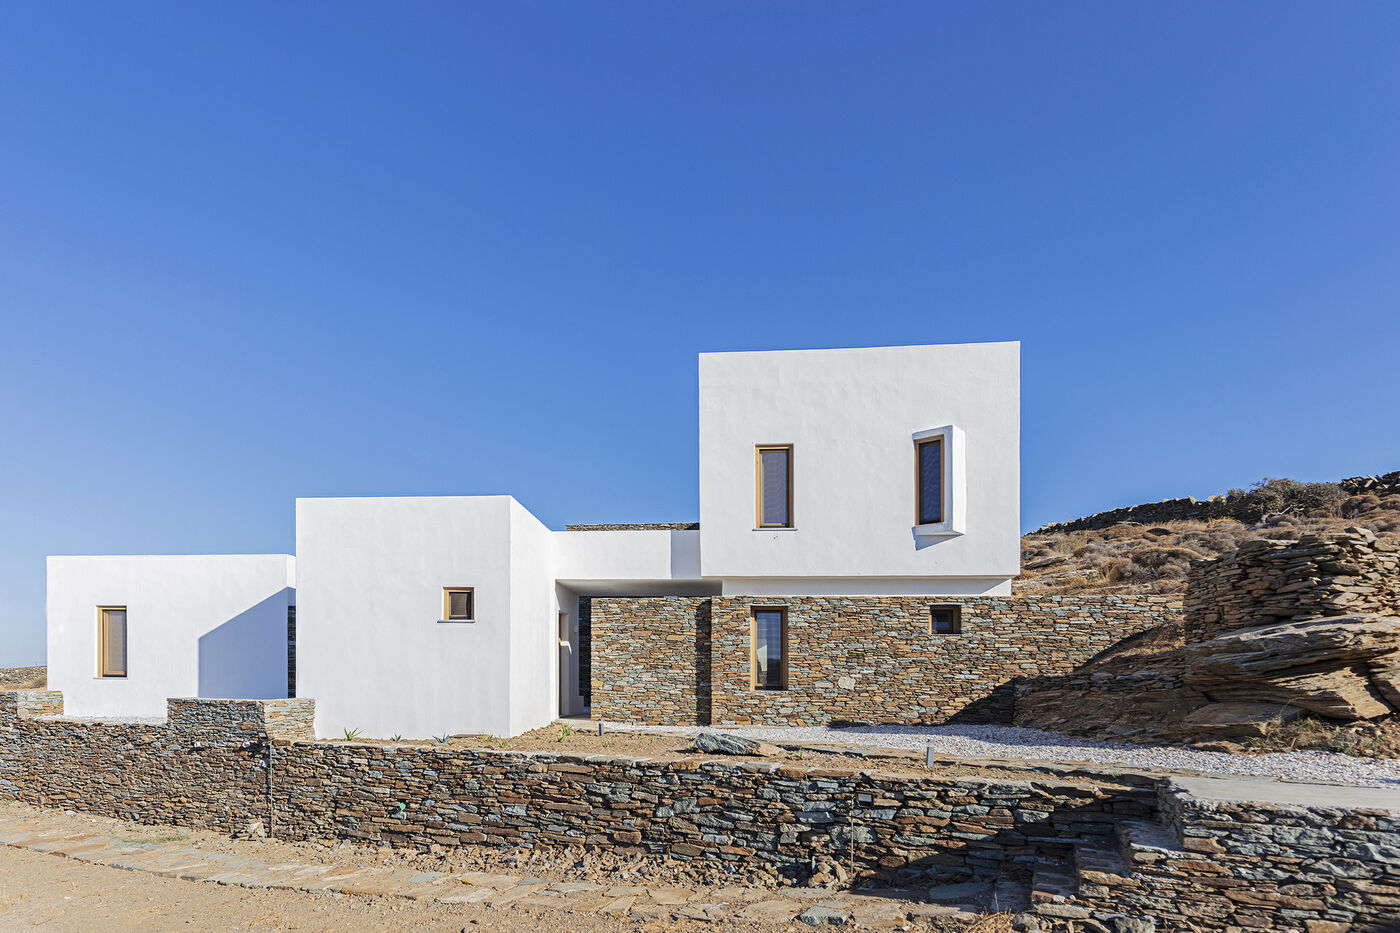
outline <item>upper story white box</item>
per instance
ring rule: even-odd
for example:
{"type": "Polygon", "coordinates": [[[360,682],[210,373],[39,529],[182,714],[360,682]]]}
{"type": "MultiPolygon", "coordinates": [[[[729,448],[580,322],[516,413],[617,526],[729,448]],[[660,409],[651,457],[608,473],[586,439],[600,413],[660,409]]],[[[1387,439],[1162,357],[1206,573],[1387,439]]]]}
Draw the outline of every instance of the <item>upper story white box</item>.
{"type": "Polygon", "coordinates": [[[852,349],[710,353],[699,356],[701,573],[706,578],[915,577],[1013,577],[1019,569],[1019,343],[995,343],[852,349]],[[764,516],[763,448],[788,448],[789,485],[783,490],[781,454],[769,464],[769,497],[785,491],[790,508],[774,507],[764,516]],[[786,516],[791,527],[770,527],[786,516]]]}

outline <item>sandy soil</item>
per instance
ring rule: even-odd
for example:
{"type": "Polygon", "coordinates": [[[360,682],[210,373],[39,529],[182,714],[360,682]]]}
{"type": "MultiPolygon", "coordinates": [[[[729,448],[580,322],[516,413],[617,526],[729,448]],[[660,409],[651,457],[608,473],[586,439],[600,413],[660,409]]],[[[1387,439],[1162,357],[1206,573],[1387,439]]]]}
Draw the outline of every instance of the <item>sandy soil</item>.
{"type": "MultiPolygon", "coordinates": [[[[11,848],[0,848],[0,928],[9,933],[39,931],[65,933],[133,933],[263,931],[429,933],[492,930],[504,933],[535,933],[547,926],[593,933],[716,929],[716,925],[671,920],[640,923],[592,915],[526,908],[499,910],[461,905],[441,905],[392,899],[268,890],[252,890],[208,883],[182,881],[11,848]]],[[[734,922],[727,929],[765,931],[790,927],[734,922]]]]}

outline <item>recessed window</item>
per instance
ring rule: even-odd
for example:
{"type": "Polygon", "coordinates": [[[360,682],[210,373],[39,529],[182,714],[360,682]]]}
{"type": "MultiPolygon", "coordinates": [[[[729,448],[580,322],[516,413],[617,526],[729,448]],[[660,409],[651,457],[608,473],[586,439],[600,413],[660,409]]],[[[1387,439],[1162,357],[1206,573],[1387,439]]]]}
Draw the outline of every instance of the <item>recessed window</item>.
{"type": "Polygon", "coordinates": [[[455,588],[444,588],[444,621],[469,622],[474,621],[474,589],[469,587],[457,587],[455,588]]]}
{"type": "Polygon", "coordinates": [[[751,687],[757,690],[781,690],[787,687],[786,610],[781,608],[755,608],[753,612],[751,631],[751,687]]]}
{"type": "Polygon", "coordinates": [[[99,607],[98,612],[99,621],[98,634],[99,677],[125,677],[127,673],[127,611],[125,607],[99,607]]]}
{"type": "Polygon", "coordinates": [[[929,634],[959,634],[961,626],[961,607],[957,605],[936,605],[930,607],[930,619],[929,634]]]}
{"type": "Polygon", "coordinates": [[[756,449],[756,474],[757,528],[793,528],[792,513],[792,445],[758,445],[756,449]]]}
{"type": "Polygon", "coordinates": [[[944,522],[944,451],[943,438],[939,436],[916,441],[917,500],[916,524],[923,525],[944,522]]]}

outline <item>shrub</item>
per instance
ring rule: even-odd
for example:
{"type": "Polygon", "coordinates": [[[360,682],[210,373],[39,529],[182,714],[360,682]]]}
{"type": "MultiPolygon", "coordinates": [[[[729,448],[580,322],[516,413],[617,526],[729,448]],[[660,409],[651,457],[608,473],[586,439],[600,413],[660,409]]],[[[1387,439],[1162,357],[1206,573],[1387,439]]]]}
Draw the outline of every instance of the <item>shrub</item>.
{"type": "Polygon", "coordinates": [[[1220,515],[1248,523],[1254,523],[1273,513],[1303,513],[1318,510],[1334,515],[1345,496],[1339,486],[1329,483],[1302,483],[1291,479],[1266,477],[1248,490],[1232,489],[1217,506],[1220,515]]]}

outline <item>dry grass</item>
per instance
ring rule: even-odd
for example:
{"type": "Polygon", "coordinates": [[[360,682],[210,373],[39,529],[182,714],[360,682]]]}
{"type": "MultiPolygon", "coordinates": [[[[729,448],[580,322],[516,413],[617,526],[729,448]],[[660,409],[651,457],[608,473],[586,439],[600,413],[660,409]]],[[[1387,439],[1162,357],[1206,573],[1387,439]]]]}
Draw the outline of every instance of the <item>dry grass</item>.
{"type": "Polygon", "coordinates": [[[0,690],[44,689],[47,685],[47,668],[42,666],[28,667],[0,669],[0,690]]]}
{"type": "Polygon", "coordinates": [[[1359,757],[1386,758],[1400,756],[1400,724],[1391,719],[1376,723],[1359,723],[1341,724],[1328,722],[1308,715],[1288,720],[1278,717],[1266,724],[1262,736],[1250,739],[1244,744],[1247,749],[1254,752],[1282,752],[1300,750],[1330,751],[1359,757]]]}
{"type": "Polygon", "coordinates": [[[1100,530],[1026,535],[1022,539],[1022,573],[1015,582],[1015,592],[1029,595],[1133,593],[1179,596],[1184,592],[1187,571],[1192,561],[1215,557],[1255,538],[1295,540],[1306,534],[1335,532],[1351,526],[1363,527],[1384,536],[1400,537],[1400,496],[1379,497],[1370,493],[1340,500],[1334,508],[1314,510],[1303,515],[1273,514],[1252,525],[1228,518],[1169,522],[1158,524],[1119,524],[1100,530]]]}
{"type": "Polygon", "coordinates": [[[961,929],[961,933],[1012,933],[1014,913],[1007,911],[997,911],[999,912],[981,914],[961,929]]]}

